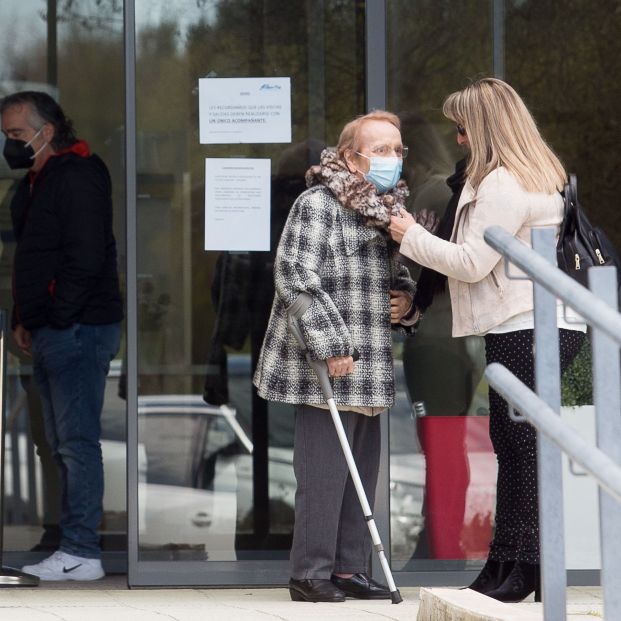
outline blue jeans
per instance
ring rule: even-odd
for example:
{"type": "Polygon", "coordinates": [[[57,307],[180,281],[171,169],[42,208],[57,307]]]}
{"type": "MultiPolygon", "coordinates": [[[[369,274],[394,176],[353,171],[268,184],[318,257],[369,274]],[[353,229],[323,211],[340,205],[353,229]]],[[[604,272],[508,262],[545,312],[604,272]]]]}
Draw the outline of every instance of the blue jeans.
{"type": "Polygon", "coordinates": [[[103,514],[103,464],[100,442],[100,422],[106,379],[111,361],[118,351],[121,331],[120,323],[102,325],[75,324],[67,329],[38,328],[32,331],[32,350],[35,380],[40,392],[46,436],[60,471],[62,492],[61,539],[59,549],[70,554],[87,558],[100,558],[101,552],[97,530],[103,514]]]}

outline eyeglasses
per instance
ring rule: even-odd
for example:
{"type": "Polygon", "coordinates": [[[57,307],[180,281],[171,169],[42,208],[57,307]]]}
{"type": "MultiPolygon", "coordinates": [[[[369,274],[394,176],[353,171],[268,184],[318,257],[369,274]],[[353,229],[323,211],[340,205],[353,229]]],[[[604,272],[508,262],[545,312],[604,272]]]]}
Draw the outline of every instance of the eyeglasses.
{"type": "Polygon", "coordinates": [[[409,150],[407,146],[401,146],[394,148],[387,145],[380,145],[370,149],[371,153],[376,156],[383,157],[390,157],[393,151],[397,158],[404,159],[407,157],[409,150]]]}
{"type": "Polygon", "coordinates": [[[463,125],[459,124],[457,124],[456,127],[456,129],[459,135],[463,137],[465,137],[467,133],[465,128],[463,125]]]}

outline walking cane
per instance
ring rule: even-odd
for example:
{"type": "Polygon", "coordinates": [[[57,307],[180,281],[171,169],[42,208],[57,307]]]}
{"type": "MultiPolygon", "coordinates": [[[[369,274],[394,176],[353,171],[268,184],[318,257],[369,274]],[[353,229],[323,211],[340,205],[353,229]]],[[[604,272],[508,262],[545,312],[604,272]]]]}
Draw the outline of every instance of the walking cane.
{"type": "MultiPolygon", "coordinates": [[[[353,482],[367,523],[374,546],[379,558],[391,595],[392,604],[400,604],[403,600],[395,584],[373,516],[351,450],[334,398],[333,390],[330,381],[326,362],[312,360],[299,326],[298,321],[312,304],[312,297],[305,293],[300,293],[296,299],[287,309],[289,329],[294,336],[305,356],[307,361],[316,373],[323,393],[326,399],[349,470],[353,482]]],[[[359,352],[355,351],[354,360],[358,357],[359,352]]]]}

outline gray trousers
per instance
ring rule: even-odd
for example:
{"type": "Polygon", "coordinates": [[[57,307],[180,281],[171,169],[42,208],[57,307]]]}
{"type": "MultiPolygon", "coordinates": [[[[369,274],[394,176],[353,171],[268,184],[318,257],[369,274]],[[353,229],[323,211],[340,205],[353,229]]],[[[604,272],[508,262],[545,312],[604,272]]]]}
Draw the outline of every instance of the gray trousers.
{"type": "MultiPolygon", "coordinates": [[[[296,406],[294,450],[293,465],[297,483],[295,502],[295,522],[290,561],[292,579],[329,579],[332,573],[356,573],[369,571],[372,543],[359,501],[329,411],[309,406],[296,406]]],[[[380,450],[380,416],[371,417],[349,411],[340,411],[341,419],[350,444],[369,503],[373,507],[379,466],[380,450]]]]}

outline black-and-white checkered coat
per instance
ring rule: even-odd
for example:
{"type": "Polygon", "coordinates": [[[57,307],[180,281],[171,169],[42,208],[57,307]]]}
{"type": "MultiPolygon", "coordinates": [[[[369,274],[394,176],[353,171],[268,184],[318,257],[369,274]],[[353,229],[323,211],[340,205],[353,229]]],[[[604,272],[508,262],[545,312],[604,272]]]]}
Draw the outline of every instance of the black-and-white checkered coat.
{"type": "Polygon", "coordinates": [[[276,293],[267,330],[254,379],[259,395],[268,400],[298,404],[326,403],[315,375],[305,360],[287,326],[286,308],[293,303],[300,292],[308,292],[313,298],[313,302],[299,322],[310,352],[314,359],[323,360],[329,357],[351,355],[355,347],[361,353],[353,374],[332,379],[336,403],[341,406],[359,406],[390,407],[394,400],[394,380],[390,315],[390,289],[406,290],[413,295],[415,286],[406,268],[391,259],[386,236],[376,229],[365,226],[359,213],[343,207],[325,186],[319,185],[303,192],[293,205],[279,244],[274,270],[276,293]]]}

